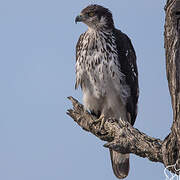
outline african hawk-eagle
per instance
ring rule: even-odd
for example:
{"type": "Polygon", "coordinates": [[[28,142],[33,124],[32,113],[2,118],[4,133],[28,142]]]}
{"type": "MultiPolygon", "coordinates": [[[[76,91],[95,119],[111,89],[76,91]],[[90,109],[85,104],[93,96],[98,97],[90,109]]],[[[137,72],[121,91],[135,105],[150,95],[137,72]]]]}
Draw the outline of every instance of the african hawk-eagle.
{"type": "MultiPolygon", "coordinates": [[[[127,35],[115,28],[111,12],[106,8],[99,5],[89,5],[81,11],[80,15],[77,16],[75,21],[85,23],[88,27],[87,31],[80,35],[76,48],[76,88],[80,85],[83,92],[83,102],[85,109],[90,111],[94,114],[101,120],[106,119],[110,117],[123,120],[128,121],[133,125],[135,121],[137,113],[137,105],[139,92],[138,83],[138,74],[136,62],[136,55],[131,42],[127,35]]],[[[114,173],[120,179],[124,178],[128,175],[129,169],[129,154],[122,154],[112,150],[110,150],[112,165],[114,173]]]]}

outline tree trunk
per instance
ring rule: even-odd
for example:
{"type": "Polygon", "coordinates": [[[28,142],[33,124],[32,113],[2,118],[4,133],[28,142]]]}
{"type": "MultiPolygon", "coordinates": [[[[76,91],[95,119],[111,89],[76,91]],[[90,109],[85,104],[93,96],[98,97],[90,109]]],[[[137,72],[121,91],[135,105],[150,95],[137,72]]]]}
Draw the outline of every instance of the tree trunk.
{"type": "Polygon", "coordinates": [[[165,139],[163,143],[162,149],[163,153],[163,161],[165,165],[166,166],[171,164],[175,164],[178,159],[179,163],[177,163],[179,169],[180,167],[180,0],[168,0],[165,9],[166,13],[165,28],[165,32],[164,36],[166,55],[166,66],[167,76],[170,94],[171,96],[173,112],[173,123],[171,128],[171,132],[165,139]]]}
{"type": "Polygon", "coordinates": [[[104,146],[124,154],[128,153],[132,153],[137,155],[141,157],[145,157],[152,161],[159,162],[163,163],[165,167],[172,165],[176,166],[168,169],[177,174],[180,173],[175,169],[180,169],[180,0],[168,0],[165,7],[166,16],[165,23],[165,31],[164,35],[165,41],[166,61],[166,65],[168,84],[172,102],[173,116],[173,122],[170,134],[163,140],[158,139],[150,137],[131,126],[128,122],[121,121],[117,123],[115,119],[110,118],[105,122],[104,127],[100,133],[99,130],[100,124],[95,124],[93,123],[96,118],[83,109],[83,105],[81,105],[78,101],[71,97],[69,97],[73,104],[73,109],[68,110],[67,114],[73,118],[83,129],[90,132],[101,139],[108,142],[104,146]]]}

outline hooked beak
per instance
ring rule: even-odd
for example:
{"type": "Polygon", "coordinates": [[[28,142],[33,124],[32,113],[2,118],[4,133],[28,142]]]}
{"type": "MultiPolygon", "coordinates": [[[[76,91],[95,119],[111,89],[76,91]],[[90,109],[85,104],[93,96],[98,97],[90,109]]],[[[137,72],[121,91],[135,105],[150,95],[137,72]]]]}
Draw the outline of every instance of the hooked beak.
{"type": "Polygon", "coordinates": [[[83,16],[82,15],[78,15],[75,20],[76,25],[77,23],[78,22],[82,22],[83,20],[83,16]]]}

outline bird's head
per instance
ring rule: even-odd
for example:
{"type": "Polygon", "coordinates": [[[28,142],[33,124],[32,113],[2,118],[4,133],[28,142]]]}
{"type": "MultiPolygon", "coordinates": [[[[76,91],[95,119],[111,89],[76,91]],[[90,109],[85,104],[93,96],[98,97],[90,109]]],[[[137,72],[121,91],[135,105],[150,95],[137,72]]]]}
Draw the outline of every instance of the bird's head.
{"type": "Polygon", "coordinates": [[[81,11],[80,15],[77,16],[75,20],[76,24],[78,22],[82,22],[86,24],[88,27],[96,30],[101,29],[112,29],[114,28],[114,24],[112,16],[112,14],[107,8],[103,8],[105,7],[99,5],[93,4],[88,6],[81,11]]]}

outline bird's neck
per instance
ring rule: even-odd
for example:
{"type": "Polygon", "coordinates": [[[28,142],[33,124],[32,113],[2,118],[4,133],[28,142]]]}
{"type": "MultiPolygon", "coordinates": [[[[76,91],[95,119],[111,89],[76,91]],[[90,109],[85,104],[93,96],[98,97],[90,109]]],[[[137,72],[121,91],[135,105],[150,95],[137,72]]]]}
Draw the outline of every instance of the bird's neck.
{"type": "Polygon", "coordinates": [[[114,28],[105,28],[107,27],[96,28],[88,27],[88,32],[91,33],[99,33],[112,34],[114,30],[114,28]]]}
{"type": "Polygon", "coordinates": [[[100,29],[96,29],[88,27],[87,33],[92,36],[112,36],[114,31],[112,30],[114,29],[102,29],[104,28],[100,29]]]}

